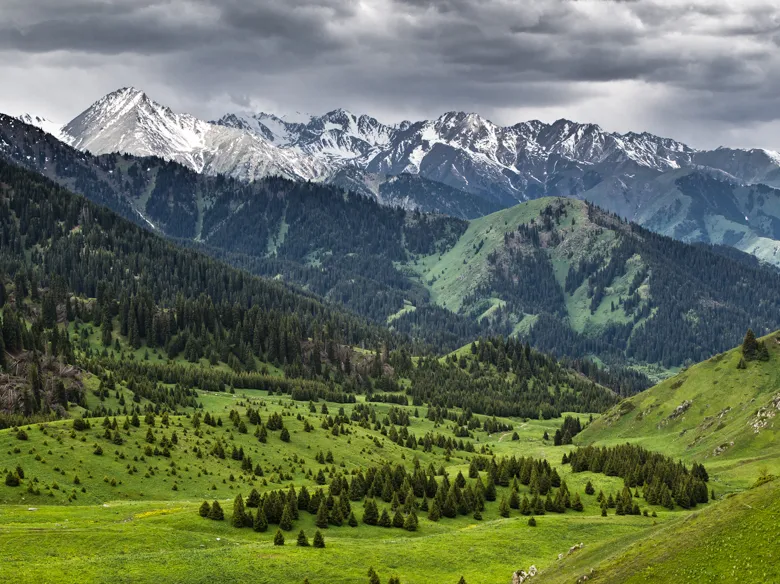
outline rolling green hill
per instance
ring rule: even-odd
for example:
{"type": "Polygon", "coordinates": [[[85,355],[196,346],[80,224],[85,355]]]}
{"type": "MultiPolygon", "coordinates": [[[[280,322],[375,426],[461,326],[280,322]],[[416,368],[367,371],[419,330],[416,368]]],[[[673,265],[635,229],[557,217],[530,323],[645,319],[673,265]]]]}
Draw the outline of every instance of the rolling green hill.
{"type": "Polygon", "coordinates": [[[572,356],[594,355],[610,363],[659,364],[667,373],[684,364],[702,360],[737,343],[748,326],[766,333],[780,325],[777,309],[780,299],[774,288],[780,283],[780,275],[772,269],[759,266],[756,259],[733,250],[686,245],[638,227],[579,200],[546,198],[537,200],[473,220],[454,245],[446,251],[415,258],[404,266],[408,273],[430,291],[432,301],[469,318],[509,328],[529,339],[535,347],[572,356]]]}
{"type": "Polygon", "coordinates": [[[692,367],[648,390],[621,402],[583,431],[576,439],[577,444],[614,444],[628,441],[684,459],[704,462],[710,471],[712,484],[723,489],[741,488],[752,484],[763,471],[780,476],[780,349],[779,334],[775,333],[763,339],[769,354],[769,361],[747,361],[745,369],[738,368],[743,350],[739,348],[720,354],[692,367]]]}
{"type": "Polygon", "coordinates": [[[574,582],[584,582],[583,577],[587,576],[587,582],[638,584],[649,582],[676,584],[683,582],[700,583],[735,581],[747,584],[766,584],[780,581],[780,563],[778,559],[780,535],[780,481],[775,480],[756,488],[727,498],[700,512],[654,527],[650,533],[643,533],[638,537],[629,536],[614,546],[589,546],[542,572],[536,581],[542,584],[566,584],[574,582]]]}

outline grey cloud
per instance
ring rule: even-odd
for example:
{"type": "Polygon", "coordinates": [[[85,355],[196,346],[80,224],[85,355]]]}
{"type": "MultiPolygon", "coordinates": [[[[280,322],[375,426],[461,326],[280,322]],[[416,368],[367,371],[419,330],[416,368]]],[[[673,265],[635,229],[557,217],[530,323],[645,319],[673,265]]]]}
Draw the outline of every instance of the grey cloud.
{"type": "MultiPolygon", "coordinates": [[[[38,71],[56,78],[51,55],[63,57],[70,69],[91,67],[106,80],[100,91],[114,90],[112,69],[120,59],[132,77],[121,84],[137,84],[173,107],[210,118],[234,107],[265,107],[283,113],[288,109],[315,112],[341,106],[396,120],[433,115],[452,109],[469,109],[511,124],[516,111],[537,117],[596,111],[600,125],[635,123],[631,130],[689,129],[692,120],[705,129],[694,137],[702,145],[718,142],[737,125],[769,123],[780,118],[777,96],[780,92],[780,7],[773,0],[693,0],[681,6],[671,0],[363,0],[180,0],[106,1],[6,0],[0,31],[0,64],[22,55],[32,76],[38,71]],[[615,108],[596,108],[591,105],[612,99],[615,108]],[[625,106],[635,115],[613,111],[625,106]]],[[[81,94],[84,108],[100,95],[81,94]]],[[[62,91],[79,92],[79,87],[62,87],[62,91]]]]}

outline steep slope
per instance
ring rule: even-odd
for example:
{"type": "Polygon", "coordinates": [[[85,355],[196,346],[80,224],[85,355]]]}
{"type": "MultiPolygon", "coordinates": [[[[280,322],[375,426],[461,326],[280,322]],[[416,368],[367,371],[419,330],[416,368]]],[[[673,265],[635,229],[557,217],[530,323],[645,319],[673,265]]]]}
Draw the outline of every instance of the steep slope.
{"type": "Polygon", "coordinates": [[[328,180],[329,184],[374,198],[383,205],[400,207],[413,210],[417,209],[423,212],[444,214],[463,219],[473,219],[499,210],[502,206],[488,200],[474,196],[440,182],[427,179],[415,174],[405,173],[397,175],[376,175],[353,168],[342,168],[328,180]]]}
{"type": "Polygon", "coordinates": [[[780,325],[775,307],[780,306],[780,296],[773,291],[780,283],[780,275],[772,269],[762,269],[753,257],[734,251],[727,254],[705,246],[690,246],[657,235],[574,199],[538,199],[473,221],[455,244],[444,253],[419,257],[405,266],[430,291],[432,300],[443,307],[481,321],[504,322],[545,350],[576,356],[592,353],[613,362],[631,360],[644,363],[661,363],[667,368],[683,364],[687,360],[704,359],[735,344],[750,325],[764,333],[780,325]]]}
{"type": "Polygon", "coordinates": [[[178,114],[149,98],[142,92],[133,88],[122,88],[102,98],[62,128],[62,138],[76,148],[98,154],[106,154],[116,152],[129,153],[139,156],[155,156],[179,162],[199,172],[226,174],[244,179],[273,175],[311,179],[323,176],[327,169],[312,157],[302,156],[294,150],[279,150],[259,134],[209,123],[186,114],[178,114]]]}
{"type": "Polygon", "coordinates": [[[637,537],[624,538],[606,545],[588,542],[583,549],[541,572],[534,581],[543,584],[582,582],[636,584],[651,582],[674,584],[682,582],[714,582],[732,580],[747,584],[763,584],[780,581],[780,564],[777,560],[777,543],[780,539],[780,481],[775,480],[756,488],[725,499],[693,515],[654,527],[651,534],[644,533],[637,537]]]}
{"type": "Polygon", "coordinates": [[[669,454],[689,460],[698,460],[706,464],[716,489],[737,486],[743,487],[752,484],[766,467],[771,474],[780,475],[780,341],[780,334],[774,333],[763,339],[769,353],[769,361],[747,361],[745,370],[738,367],[742,354],[741,348],[722,353],[692,367],[648,390],[622,402],[593,423],[577,437],[577,444],[639,443],[650,449],[662,449],[669,454]]]}
{"type": "Polygon", "coordinates": [[[305,153],[336,168],[355,162],[359,164],[390,144],[398,128],[384,125],[374,118],[366,115],[358,116],[344,109],[338,109],[319,116],[310,116],[294,121],[263,113],[255,114],[242,113],[236,114],[227,114],[214,123],[228,127],[233,127],[259,134],[271,141],[276,145],[305,153]]]}
{"type": "Polygon", "coordinates": [[[615,181],[605,181],[583,194],[587,200],[630,219],[651,230],[684,241],[727,245],[749,253],[773,265],[780,265],[780,190],[763,184],[746,184],[723,172],[704,169],[681,169],[664,173],[649,180],[631,185],[615,181]]]}

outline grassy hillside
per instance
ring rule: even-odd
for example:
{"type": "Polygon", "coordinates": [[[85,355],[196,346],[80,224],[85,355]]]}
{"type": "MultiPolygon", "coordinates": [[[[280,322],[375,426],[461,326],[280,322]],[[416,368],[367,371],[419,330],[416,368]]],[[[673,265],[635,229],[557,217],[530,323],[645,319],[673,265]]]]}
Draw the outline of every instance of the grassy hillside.
{"type": "Polygon", "coordinates": [[[766,584],[780,581],[780,561],[778,545],[780,538],[780,481],[776,480],[728,498],[700,512],[655,526],[650,534],[644,532],[640,538],[630,536],[617,546],[589,546],[542,572],[536,581],[542,584],[568,584],[588,575],[588,582],[638,584],[651,581],[661,583],[738,581],[747,584],[766,584]]]}
{"type": "Polygon", "coordinates": [[[457,313],[463,308],[464,299],[476,292],[479,286],[490,279],[490,267],[486,259],[489,254],[504,246],[504,234],[516,229],[518,224],[527,223],[538,216],[542,209],[549,204],[549,199],[541,199],[472,220],[467,229],[452,248],[443,253],[426,256],[417,259],[410,267],[431,292],[432,301],[457,313]]]}
{"type": "Polygon", "coordinates": [[[713,357],[646,391],[620,403],[577,436],[577,444],[611,444],[629,441],[688,460],[699,460],[707,465],[715,488],[729,489],[751,485],[764,469],[774,474],[780,474],[780,396],[780,336],[776,333],[763,338],[770,357],[769,361],[748,361],[745,369],[737,368],[743,353],[741,347],[713,357]]]}
{"type": "Polygon", "coordinates": [[[661,378],[678,370],[679,366],[701,360],[736,343],[749,325],[765,333],[780,325],[776,312],[768,307],[780,303],[768,282],[780,281],[774,270],[760,267],[754,258],[733,250],[727,253],[701,246],[687,246],[625,222],[582,201],[546,197],[474,220],[451,248],[433,254],[413,256],[404,269],[429,290],[432,302],[462,315],[525,336],[537,347],[576,357],[591,355],[612,364],[629,364],[661,378]]]}

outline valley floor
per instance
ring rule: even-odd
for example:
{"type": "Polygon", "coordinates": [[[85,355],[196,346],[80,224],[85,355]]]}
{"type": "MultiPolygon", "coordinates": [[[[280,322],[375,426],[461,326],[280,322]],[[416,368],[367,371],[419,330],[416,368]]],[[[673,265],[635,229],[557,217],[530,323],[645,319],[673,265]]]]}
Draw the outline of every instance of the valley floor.
{"type": "MultiPolygon", "coordinates": [[[[145,447],[146,424],[130,429],[122,447],[108,446],[103,457],[91,452],[102,439],[102,419],[93,419],[82,441],[69,420],[28,427],[28,441],[19,441],[11,430],[0,431],[0,470],[21,464],[41,491],[41,495],[0,484],[0,566],[18,582],[196,582],[337,583],[366,583],[368,567],[374,567],[383,581],[396,574],[403,583],[457,582],[462,575],[469,584],[509,583],[513,570],[539,568],[538,582],[571,582],[594,567],[603,582],[643,581],[631,566],[647,569],[656,561],[672,562],[679,578],[668,580],[653,575],[653,581],[705,582],[695,574],[708,575],[712,549],[745,544],[757,548],[749,557],[736,550],[725,555],[741,574],[739,582],[770,582],[763,578],[777,568],[777,549],[761,554],[759,548],[780,540],[777,523],[763,521],[766,516],[741,511],[755,505],[753,491],[697,507],[696,511],[671,510],[636,499],[644,510],[657,511],[658,517],[602,515],[595,495],[584,494],[585,482],[592,481],[596,492],[620,492],[622,479],[587,472],[574,474],[559,461],[573,446],[554,446],[541,435],[559,428],[561,420],[505,420],[519,436],[513,441],[510,432],[476,433],[476,439],[497,455],[546,457],[572,490],[582,496],[584,511],[538,515],[536,528],[514,509],[508,518],[500,517],[498,503],[489,503],[481,521],[465,516],[432,522],[421,511],[418,531],[360,525],[322,528],[326,549],[296,547],[297,532],[302,528],[310,540],[316,531],[314,515],[302,510],[283,547],[274,545],[275,524],[262,534],[230,526],[232,500],[239,491],[246,497],[253,484],[261,491],[314,484],[303,472],[286,475],[290,459],[313,459],[318,452],[333,451],[334,464],[349,470],[367,461],[409,465],[416,454],[423,464],[445,465],[450,477],[467,472],[470,455],[456,450],[449,456],[436,446],[431,453],[414,453],[387,440],[380,432],[352,425],[351,435],[334,436],[318,427],[310,433],[303,432],[301,419],[319,420],[304,403],[262,393],[262,398],[204,393],[207,411],[218,412],[226,423],[228,411],[245,403],[262,404],[263,417],[281,412],[292,435],[291,443],[282,443],[273,432],[265,445],[227,425],[206,430],[205,437],[223,434],[266,468],[266,481],[242,476],[237,461],[195,457],[197,440],[186,416],[171,416],[169,427],[155,426],[154,434],[175,430],[180,438],[172,462],[164,458],[133,460],[145,447]],[[227,521],[210,521],[197,515],[202,500],[220,499],[227,521]],[[688,547],[665,549],[662,545],[683,536],[688,547]],[[709,539],[695,539],[698,525],[709,539]],[[569,554],[570,547],[580,543],[585,547],[569,554]],[[720,529],[723,520],[733,531],[720,529]],[[137,465],[140,472],[127,473],[137,465]]],[[[414,407],[408,407],[412,432],[451,431],[413,413],[414,407]]],[[[355,405],[326,404],[333,415],[343,406],[348,415],[355,405]]],[[[777,517],[777,503],[759,512],[777,517]]],[[[362,502],[352,503],[357,518],[363,516],[362,502]]],[[[389,404],[372,404],[380,412],[390,412],[389,404]]],[[[763,487],[777,501],[777,486],[763,487]]],[[[499,486],[497,502],[510,490],[499,486]]]]}

